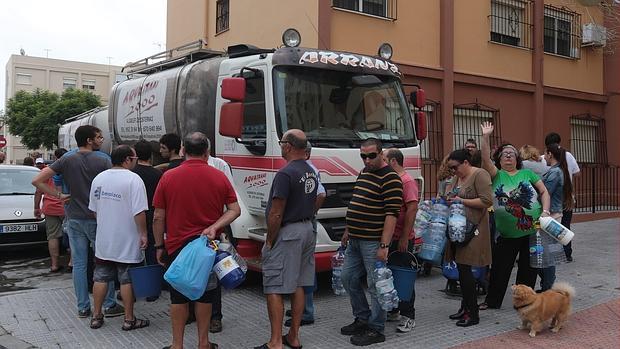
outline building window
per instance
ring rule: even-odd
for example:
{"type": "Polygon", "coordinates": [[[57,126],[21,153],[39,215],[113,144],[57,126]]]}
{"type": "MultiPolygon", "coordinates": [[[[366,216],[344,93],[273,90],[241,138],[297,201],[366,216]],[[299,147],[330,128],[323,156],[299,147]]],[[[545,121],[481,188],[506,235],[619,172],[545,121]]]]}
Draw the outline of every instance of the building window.
{"type": "Polygon", "coordinates": [[[217,0],[216,5],[216,34],[223,32],[229,29],[229,0],[217,0]]]}
{"type": "Polygon", "coordinates": [[[348,10],[385,18],[396,20],[396,0],[332,0],[332,7],[340,9],[348,10]]]}
{"type": "Polygon", "coordinates": [[[579,163],[603,164],[607,164],[607,149],[604,119],[588,114],[583,114],[570,117],[571,131],[571,152],[579,163]]]}
{"type": "Polygon", "coordinates": [[[490,31],[490,41],[509,45],[531,49],[532,45],[533,11],[533,1],[529,0],[491,0],[490,31]]]}
{"type": "Polygon", "coordinates": [[[73,78],[63,78],[63,89],[76,88],[77,86],[77,79],[73,78]]]}
{"type": "Polygon", "coordinates": [[[95,80],[86,80],[86,79],[82,81],[82,88],[85,90],[95,90],[95,86],[96,82],[95,80]]]}
{"type": "Polygon", "coordinates": [[[572,58],[580,59],[581,29],[581,25],[580,14],[563,8],[559,8],[545,4],[544,27],[544,51],[550,53],[572,58]]]}
{"type": "Polygon", "coordinates": [[[30,74],[17,73],[16,76],[16,84],[25,85],[31,85],[32,75],[30,74]]]}
{"type": "Polygon", "coordinates": [[[491,147],[498,145],[501,141],[499,118],[499,110],[477,103],[469,104],[455,105],[453,111],[453,145],[454,149],[462,149],[469,138],[474,139],[479,146],[482,136],[480,125],[486,121],[492,122],[494,126],[494,131],[491,137],[491,147]]]}

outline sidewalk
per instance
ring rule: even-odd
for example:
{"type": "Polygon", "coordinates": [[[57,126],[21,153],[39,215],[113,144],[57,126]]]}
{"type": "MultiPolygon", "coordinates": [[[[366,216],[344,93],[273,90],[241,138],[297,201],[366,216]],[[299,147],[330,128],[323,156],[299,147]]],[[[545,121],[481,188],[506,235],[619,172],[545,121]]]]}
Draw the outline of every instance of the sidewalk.
{"type": "MultiPolygon", "coordinates": [[[[416,284],[416,328],[410,334],[396,334],[396,323],[388,323],[386,329],[386,342],[371,348],[447,348],[457,346],[465,348],[484,347],[516,347],[521,348],[574,347],[609,348],[618,346],[620,292],[618,278],[618,267],[620,239],[618,234],[620,218],[575,224],[574,256],[575,262],[558,267],[557,280],[570,282],[578,292],[573,304],[574,313],[567,325],[558,335],[544,331],[532,340],[525,331],[516,331],[515,327],[519,321],[508,294],[501,309],[482,311],[480,324],[466,329],[456,327],[447,316],[458,309],[461,299],[449,297],[438,291],[444,288],[445,280],[435,269],[432,276],[419,278],[416,284]]],[[[129,332],[121,331],[122,318],[107,319],[102,329],[92,330],[88,327],[88,319],[77,319],[72,284],[66,274],[65,286],[0,294],[0,347],[21,348],[7,340],[20,340],[26,342],[23,347],[56,348],[158,348],[170,344],[171,334],[168,310],[169,300],[166,292],[156,303],[137,302],[136,315],[151,320],[151,327],[129,332]],[[9,333],[2,337],[3,329],[9,333]]],[[[249,348],[266,342],[269,336],[269,326],[265,302],[260,285],[251,285],[223,294],[224,331],[209,338],[224,348],[249,348]]],[[[352,317],[348,298],[333,295],[328,284],[321,283],[321,289],[315,298],[316,320],[315,325],[302,327],[301,337],[304,348],[353,348],[348,337],[340,335],[339,328],[351,322],[352,317]]],[[[197,346],[195,324],[186,327],[185,346],[190,349],[197,346]]]]}

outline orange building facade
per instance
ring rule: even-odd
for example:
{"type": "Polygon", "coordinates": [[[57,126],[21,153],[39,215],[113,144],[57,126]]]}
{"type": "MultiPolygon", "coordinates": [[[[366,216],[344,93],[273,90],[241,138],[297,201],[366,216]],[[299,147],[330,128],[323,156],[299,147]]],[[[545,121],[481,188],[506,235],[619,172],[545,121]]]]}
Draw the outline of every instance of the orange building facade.
{"type": "Polygon", "coordinates": [[[281,46],[281,33],[288,28],[295,28],[302,34],[301,46],[376,55],[378,47],[385,42],[390,43],[394,51],[392,59],[402,69],[404,84],[419,84],[426,90],[429,101],[427,108],[429,137],[423,144],[424,172],[429,188],[426,195],[433,195],[435,171],[443,156],[456,148],[461,148],[467,138],[480,139],[479,123],[488,120],[497,124],[494,141],[507,141],[519,146],[529,143],[544,150],[544,136],[551,131],[562,136],[562,145],[573,153],[583,169],[582,174],[575,182],[579,212],[595,213],[600,217],[618,212],[619,194],[620,137],[616,135],[620,128],[620,53],[620,42],[603,32],[603,28],[618,29],[620,7],[611,0],[598,5],[596,1],[573,0],[289,0],[285,2],[274,0],[168,0],[167,45],[168,50],[201,38],[211,50],[225,51],[227,46],[242,43],[268,48],[281,46]]]}

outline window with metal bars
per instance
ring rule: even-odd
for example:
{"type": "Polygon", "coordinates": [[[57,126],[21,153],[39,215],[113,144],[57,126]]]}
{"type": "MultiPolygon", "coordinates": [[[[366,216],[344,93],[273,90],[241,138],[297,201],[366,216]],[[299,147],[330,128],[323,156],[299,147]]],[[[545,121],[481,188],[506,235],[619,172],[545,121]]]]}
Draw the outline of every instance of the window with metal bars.
{"type": "Polygon", "coordinates": [[[491,137],[491,147],[500,143],[501,137],[499,119],[499,110],[477,103],[469,103],[471,104],[454,105],[453,118],[454,122],[453,129],[453,143],[454,149],[462,149],[468,139],[474,139],[479,146],[482,136],[480,124],[486,121],[492,122],[494,126],[494,131],[491,137]]]}
{"type": "Polygon", "coordinates": [[[533,1],[529,0],[491,0],[490,29],[490,41],[525,48],[532,49],[533,7],[533,1]]]}
{"type": "Polygon", "coordinates": [[[602,164],[607,164],[607,149],[605,127],[604,119],[590,114],[583,114],[579,115],[575,115],[570,118],[571,130],[571,152],[579,163],[602,164]]]}
{"type": "Polygon", "coordinates": [[[544,20],[544,52],[555,54],[562,56],[578,59],[580,58],[581,36],[581,15],[565,8],[560,8],[549,5],[545,5],[544,20]]]}
{"type": "Polygon", "coordinates": [[[396,20],[396,0],[332,0],[332,7],[342,9],[359,12],[375,16],[396,20]]]}
{"type": "Polygon", "coordinates": [[[216,5],[216,34],[220,33],[229,29],[229,0],[217,0],[216,5]]]}

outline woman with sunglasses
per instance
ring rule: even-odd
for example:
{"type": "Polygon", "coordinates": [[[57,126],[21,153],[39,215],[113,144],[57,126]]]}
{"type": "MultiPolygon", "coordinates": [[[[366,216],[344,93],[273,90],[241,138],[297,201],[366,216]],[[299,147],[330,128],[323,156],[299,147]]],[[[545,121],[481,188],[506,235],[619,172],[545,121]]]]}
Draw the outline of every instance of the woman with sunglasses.
{"type": "Polygon", "coordinates": [[[478,307],[482,310],[489,308],[497,309],[501,307],[515,261],[519,254],[518,268],[516,284],[524,284],[530,287],[534,288],[538,271],[529,265],[529,236],[536,232],[535,223],[541,215],[549,215],[550,198],[545,186],[539,176],[529,169],[522,169],[522,160],[516,148],[510,144],[503,144],[496,149],[491,160],[489,142],[490,135],[493,131],[493,125],[489,122],[484,122],[481,126],[483,135],[481,147],[482,153],[482,166],[491,176],[494,199],[493,203],[496,228],[499,234],[493,254],[489,288],[485,301],[478,307]]]}
{"type": "Polygon", "coordinates": [[[459,273],[459,282],[461,286],[462,298],[460,309],[456,313],[449,316],[450,319],[459,320],[456,325],[462,327],[468,327],[479,323],[476,284],[472,271],[472,266],[483,267],[491,264],[491,251],[489,226],[488,209],[492,204],[491,179],[487,171],[471,166],[472,156],[465,148],[451,152],[448,158],[448,165],[455,177],[451,192],[455,194],[447,199],[451,202],[460,201],[465,207],[465,214],[468,221],[478,225],[478,235],[474,236],[465,246],[458,246],[451,243],[447,243],[444,259],[448,262],[455,260],[459,273]]]}

